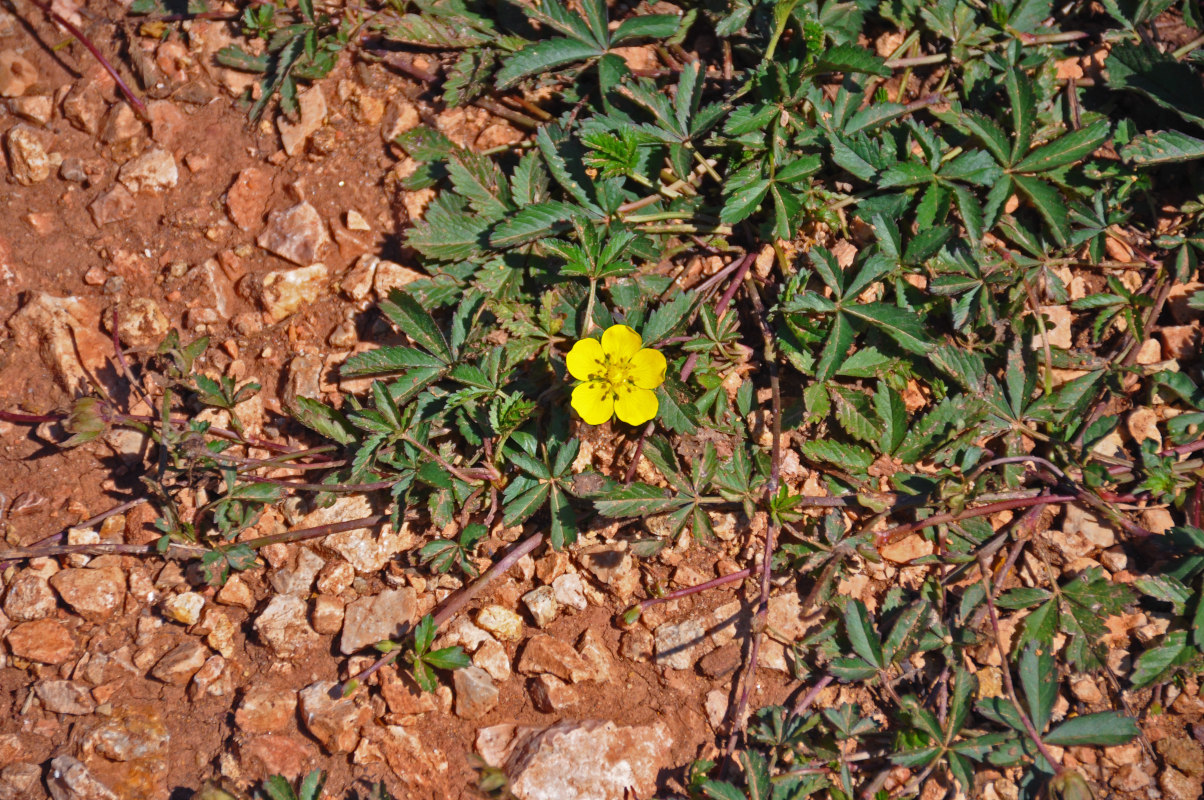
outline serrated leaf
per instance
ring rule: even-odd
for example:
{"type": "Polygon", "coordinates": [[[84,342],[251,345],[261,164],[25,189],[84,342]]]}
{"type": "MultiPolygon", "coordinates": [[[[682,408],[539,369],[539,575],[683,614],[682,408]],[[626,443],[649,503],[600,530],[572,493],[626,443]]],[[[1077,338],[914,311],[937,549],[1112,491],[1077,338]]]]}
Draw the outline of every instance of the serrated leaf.
{"type": "Polygon", "coordinates": [[[1120,148],[1120,154],[1125,161],[1140,166],[1150,166],[1195,160],[1204,158],[1204,139],[1197,138],[1178,131],[1170,130],[1141,134],[1120,148]]]}
{"type": "Polygon", "coordinates": [[[558,37],[531,44],[505,60],[495,79],[497,88],[502,90],[510,88],[528,76],[557,69],[567,65],[601,57],[606,53],[595,44],[574,39],[558,37]]]}
{"type": "Polygon", "coordinates": [[[846,633],[855,652],[869,664],[879,669],[886,668],[881,640],[871,621],[864,603],[854,599],[845,604],[844,619],[846,633]]]}
{"type": "Polygon", "coordinates": [[[1106,747],[1124,744],[1139,736],[1140,730],[1133,719],[1114,710],[1072,717],[1054,728],[1042,737],[1045,743],[1061,747],[1080,746],[1101,746],[1106,747]]]}
{"type": "Polygon", "coordinates": [[[913,312],[885,303],[869,303],[845,306],[846,313],[864,320],[885,333],[901,347],[909,352],[926,355],[934,345],[919,316],[913,312]]]}
{"type": "Polygon", "coordinates": [[[674,36],[683,18],[669,14],[648,14],[650,15],[635,16],[623,21],[614,31],[611,35],[611,47],[618,46],[625,42],[640,39],[662,39],[674,36]]]}
{"type": "Polygon", "coordinates": [[[388,298],[380,303],[382,313],[416,343],[444,364],[450,364],[455,358],[450,346],[436,323],[429,313],[415,298],[399,289],[395,288],[390,291],[388,298]]]}
{"type": "Polygon", "coordinates": [[[355,429],[341,413],[315,400],[298,395],[293,402],[291,412],[294,419],[323,436],[344,445],[352,443],[356,438],[355,429]]]}
{"type": "Polygon", "coordinates": [[[650,315],[641,332],[644,347],[654,347],[677,331],[694,306],[695,298],[690,292],[680,292],[669,301],[661,305],[650,315]]]}
{"type": "Polygon", "coordinates": [[[1032,151],[1018,163],[1013,166],[1014,171],[1025,172],[1043,172],[1077,162],[1089,155],[1107,140],[1111,126],[1109,120],[1100,120],[1093,124],[1066,134],[1032,151]]]}
{"type": "Polygon", "coordinates": [[[568,229],[574,216],[580,214],[580,208],[562,202],[548,201],[520,209],[495,227],[490,237],[490,244],[497,248],[506,248],[520,246],[550,236],[568,229]]]}

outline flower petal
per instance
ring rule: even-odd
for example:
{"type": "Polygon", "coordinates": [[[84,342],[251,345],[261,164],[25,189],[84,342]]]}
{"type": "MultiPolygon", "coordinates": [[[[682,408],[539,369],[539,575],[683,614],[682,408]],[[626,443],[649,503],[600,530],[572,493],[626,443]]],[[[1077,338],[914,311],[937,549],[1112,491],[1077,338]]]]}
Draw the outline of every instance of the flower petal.
{"type": "Polygon", "coordinates": [[[620,420],[631,425],[642,425],[655,417],[659,408],[659,402],[655,392],[629,384],[617,388],[617,396],[614,403],[614,410],[620,420]]]}
{"type": "Polygon", "coordinates": [[[601,380],[592,380],[580,384],[573,391],[571,399],[572,406],[586,423],[592,425],[599,425],[605,423],[612,417],[615,404],[615,396],[609,383],[601,380]]]}
{"type": "Polygon", "coordinates": [[[661,352],[648,348],[639,350],[631,359],[629,366],[628,379],[641,389],[655,389],[664,382],[667,366],[666,358],[661,352]]]}
{"type": "Polygon", "coordinates": [[[573,377],[579,380],[590,380],[600,375],[605,375],[606,369],[604,362],[605,356],[602,345],[597,339],[585,338],[575,343],[566,357],[566,365],[569,372],[573,377]]]}
{"type": "Polygon", "coordinates": [[[601,340],[602,351],[614,361],[623,361],[629,359],[637,353],[642,347],[642,339],[639,333],[627,325],[615,325],[608,328],[604,333],[601,340]]]}

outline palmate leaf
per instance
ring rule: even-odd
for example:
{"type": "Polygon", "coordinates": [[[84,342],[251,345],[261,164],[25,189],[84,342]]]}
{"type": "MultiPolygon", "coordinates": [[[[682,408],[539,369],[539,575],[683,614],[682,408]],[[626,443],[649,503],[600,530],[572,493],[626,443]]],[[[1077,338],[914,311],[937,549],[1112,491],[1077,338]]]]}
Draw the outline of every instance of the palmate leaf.
{"type": "Polygon", "coordinates": [[[638,482],[625,487],[618,486],[606,495],[601,495],[593,499],[596,510],[601,514],[612,517],[649,516],[671,512],[676,509],[693,503],[692,498],[666,495],[665,489],[638,482]]]}
{"type": "Polygon", "coordinates": [[[506,248],[520,246],[562,232],[570,227],[573,218],[581,214],[581,208],[563,202],[549,201],[520,209],[495,227],[490,237],[490,244],[496,248],[506,248]]]}
{"type": "Polygon", "coordinates": [[[885,333],[906,351],[923,355],[928,353],[935,344],[925,329],[922,320],[914,312],[884,303],[878,302],[845,306],[845,312],[870,324],[885,333]]]}
{"type": "Polygon", "coordinates": [[[492,221],[477,216],[467,210],[463,199],[446,192],[439,195],[428,207],[421,221],[417,222],[407,235],[407,244],[426,256],[435,260],[446,261],[469,259],[480,254],[492,221]]]}

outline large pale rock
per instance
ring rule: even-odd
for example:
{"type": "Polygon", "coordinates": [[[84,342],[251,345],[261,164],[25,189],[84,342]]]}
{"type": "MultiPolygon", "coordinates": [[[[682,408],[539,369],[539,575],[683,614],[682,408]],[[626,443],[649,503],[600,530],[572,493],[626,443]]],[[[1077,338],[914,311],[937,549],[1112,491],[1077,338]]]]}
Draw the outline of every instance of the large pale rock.
{"type": "Polygon", "coordinates": [[[179,176],[178,167],[172,154],[160,148],[155,148],[123,165],[118,173],[118,181],[133,194],[144,193],[158,193],[177,186],[179,176]]]}
{"type": "Polygon", "coordinates": [[[38,81],[38,72],[34,64],[24,57],[12,50],[5,50],[0,53],[0,97],[11,98],[19,97],[38,81]]]}
{"type": "Polygon", "coordinates": [[[285,152],[290,156],[300,153],[311,135],[323,126],[327,113],[327,104],[319,86],[315,85],[297,95],[299,120],[294,123],[282,115],[278,118],[277,123],[285,152]]]}
{"type": "Polygon", "coordinates": [[[85,685],[66,680],[44,680],[35,685],[35,692],[45,709],[53,713],[73,715],[85,715],[93,713],[96,707],[89,690],[85,685]]]}
{"type": "Polygon", "coordinates": [[[478,667],[471,666],[456,670],[453,675],[455,694],[455,714],[465,719],[478,719],[497,706],[499,692],[488,672],[478,667]]]}
{"type": "Polygon", "coordinates": [[[12,582],[4,598],[3,611],[13,622],[24,622],[46,618],[57,608],[57,600],[45,576],[25,569],[12,582]]]}
{"type": "Polygon", "coordinates": [[[331,241],[325,224],[314,207],[305,201],[289,208],[271,213],[267,225],[256,240],[260,247],[280,257],[300,265],[308,265],[314,263],[321,247],[331,241]]]}
{"type": "Polygon", "coordinates": [[[360,726],[371,720],[371,709],[367,706],[357,707],[352,697],[331,696],[337,684],[330,681],[320,681],[303,688],[299,694],[299,704],[301,716],[306,728],[323,746],[330,753],[351,753],[360,740],[360,726]]]}
{"type": "Polygon", "coordinates": [[[679,670],[685,670],[693,667],[696,647],[702,642],[706,632],[701,623],[696,620],[688,620],[678,623],[666,623],[658,626],[654,632],[655,651],[657,664],[679,670]]]}
{"type": "Polygon", "coordinates": [[[178,686],[184,686],[204,665],[209,655],[208,649],[196,640],[188,639],[167,652],[151,669],[151,675],[166,684],[178,686]]]}
{"type": "Polygon", "coordinates": [[[248,738],[237,743],[241,771],[249,778],[261,780],[278,773],[291,780],[310,772],[320,756],[318,749],[311,741],[300,735],[270,734],[248,738]]]}
{"type": "Polygon", "coordinates": [[[51,577],[50,582],[66,603],[85,619],[95,622],[106,622],[121,608],[125,598],[125,577],[121,568],[115,566],[102,568],[65,569],[51,577]]]}
{"type": "Polygon", "coordinates": [[[596,672],[589,662],[566,642],[548,635],[540,634],[531,637],[524,648],[517,666],[519,672],[526,675],[550,674],[569,682],[575,682],[596,679],[596,672]]]}
{"type": "Polygon", "coordinates": [[[260,303],[273,322],[279,322],[302,308],[316,301],[321,295],[327,282],[328,272],[324,264],[316,263],[309,266],[286,270],[268,272],[263,278],[260,303]]]}
{"type": "Polygon", "coordinates": [[[88,207],[94,223],[98,228],[111,223],[127,220],[132,217],[136,210],[136,204],[133,195],[122,185],[118,184],[100,194],[88,207]]]}
{"type": "Polygon", "coordinates": [[[271,173],[264,169],[256,167],[248,167],[240,172],[226,194],[226,208],[231,221],[243,231],[252,231],[262,223],[272,189],[271,173]]]}
{"type": "Polygon", "coordinates": [[[255,734],[278,732],[286,728],[295,715],[297,704],[297,693],[287,689],[279,689],[268,685],[252,683],[247,689],[235,714],[235,723],[240,732],[255,734]]]}
{"type": "Polygon", "coordinates": [[[67,628],[56,620],[42,619],[16,625],[7,635],[7,644],[12,654],[25,659],[50,664],[59,664],[70,658],[75,646],[74,640],[67,628]]]}
{"type": "MultiPolygon", "coordinates": [[[[417,540],[405,523],[397,533],[386,523],[372,528],[358,528],[327,536],[322,542],[323,546],[336,552],[359,573],[374,573],[384,568],[387,563],[400,553],[406,552],[416,546],[417,540]]],[[[377,513],[365,495],[342,496],[327,508],[319,509],[307,515],[301,523],[301,527],[313,527],[369,517],[377,513]]]]}
{"type": "Polygon", "coordinates": [[[484,728],[478,733],[477,748],[486,762],[492,766],[502,768],[509,778],[511,791],[521,800],[624,800],[632,796],[649,797],[655,792],[657,774],[668,764],[673,738],[663,722],[642,726],[619,727],[608,720],[563,721],[546,728],[518,727],[512,724],[484,728]]]}
{"type": "Polygon", "coordinates": [[[309,624],[306,602],[298,596],[282,594],[274,597],[256,618],[254,626],[260,638],[278,657],[289,658],[317,644],[321,639],[309,624]]]}
{"type": "Polygon", "coordinates": [[[382,592],[373,596],[361,598],[348,605],[345,611],[340,647],[341,653],[350,654],[364,647],[383,640],[397,638],[414,619],[416,606],[414,589],[406,587],[382,592]]]}
{"type": "Polygon", "coordinates": [[[316,576],[325,564],[325,560],[308,548],[302,547],[297,550],[295,559],[275,570],[272,574],[270,580],[273,587],[277,592],[304,596],[308,594],[313,585],[316,576]]]}
{"type": "Polygon", "coordinates": [[[120,341],[125,345],[131,347],[139,347],[158,344],[170,328],[169,321],[155,301],[147,296],[120,301],[113,310],[105,315],[106,329],[112,332],[115,314],[117,323],[117,331],[120,341]]]}
{"type": "Polygon", "coordinates": [[[6,136],[6,148],[8,155],[10,169],[15,180],[22,185],[30,185],[44,181],[50,176],[55,165],[47,151],[42,134],[31,126],[21,123],[10,129],[6,136]]]}
{"type": "Polygon", "coordinates": [[[51,760],[46,782],[47,787],[53,800],[119,800],[118,795],[97,779],[82,762],[70,756],[63,755],[51,760]]]}
{"type": "Polygon", "coordinates": [[[89,393],[93,383],[90,376],[98,375],[106,366],[106,358],[111,347],[102,334],[95,330],[95,317],[85,302],[78,297],[56,297],[43,293],[36,293],[8,322],[19,348],[37,351],[46,365],[52,370],[62,387],[72,396],[89,393]]]}

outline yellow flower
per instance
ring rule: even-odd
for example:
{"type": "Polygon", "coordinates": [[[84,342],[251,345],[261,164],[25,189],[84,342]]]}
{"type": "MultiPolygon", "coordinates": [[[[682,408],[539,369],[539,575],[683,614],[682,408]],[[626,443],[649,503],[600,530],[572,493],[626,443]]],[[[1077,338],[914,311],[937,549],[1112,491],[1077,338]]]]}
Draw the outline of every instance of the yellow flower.
{"type": "Polygon", "coordinates": [[[624,422],[633,425],[644,424],[656,416],[659,404],[654,390],[664,382],[667,363],[660,351],[642,347],[641,335],[627,325],[615,325],[605,330],[600,341],[592,338],[582,339],[576,343],[566,357],[567,369],[572,376],[582,382],[573,390],[571,404],[587,424],[596,425],[604,423],[614,415],[624,422]]]}

